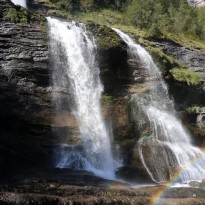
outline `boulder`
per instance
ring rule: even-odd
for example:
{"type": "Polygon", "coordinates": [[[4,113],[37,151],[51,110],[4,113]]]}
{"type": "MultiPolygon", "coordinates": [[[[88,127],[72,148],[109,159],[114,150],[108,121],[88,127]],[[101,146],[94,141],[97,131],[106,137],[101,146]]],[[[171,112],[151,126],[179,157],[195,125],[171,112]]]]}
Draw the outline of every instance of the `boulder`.
{"type": "Polygon", "coordinates": [[[149,139],[149,137],[145,138],[137,142],[135,147],[134,148],[133,156],[132,167],[137,169],[144,173],[146,172],[153,181],[162,183],[168,181],[173,177],[177,170],[178,165],[176,159],[174,155],[173,150],[169,149],[171,148],[161,141],[153,139],[149,139]]]}

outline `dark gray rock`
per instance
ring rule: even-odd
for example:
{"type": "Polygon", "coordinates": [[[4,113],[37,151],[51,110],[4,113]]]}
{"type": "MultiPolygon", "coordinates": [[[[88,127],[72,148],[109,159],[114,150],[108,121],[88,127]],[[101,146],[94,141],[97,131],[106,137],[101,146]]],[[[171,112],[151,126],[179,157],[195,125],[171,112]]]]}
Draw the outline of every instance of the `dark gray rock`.
{"type": "MultiPolygon", "coordinates": [[[[11,170],[18,167],[23,170],[26,167],[32,170],[38,168],[54,166],[54,156],[56,148],[59,144],[67,142],[75,143],[79,143],[79,130],[76,121],[71,113],[70,108],[65,107],[65,110],[55,112],[52,100],[52,92],[53,88],[50,81],[51,77],[50,68],[47,33],[41,27],[40,22],[31,22],[31,24],[17,24],[5,21],[0,17],[0,125],[1,123],[0,132],[0,166],[11,170]],[[72,136],[68,140],[67,136],[72,136]]],[[[103,112],[107,122],[113,121],[114,136],[126,138],[128,132],[132,133],[130,128],[125,107],[128,100],[126,97],[126,85],[130,82],[127,66],[127,55],[126,48],[124,45],[123,49],[120,47],[99,50],[101,73],[101,77],[105,87],[105,92],[115,98],[111,104],[104,104],[103,112]]],[[[33,6],[33,11],[43,14],[47,9],[35,1],[33,6]]],[[[9,1],[0,0],[0,10],[4,11],[14,5],[9,1]]],[[[64,93],[62,89],[56,92],[61,92],[62,102],[70,101],[69,93],[64,93]]],[[[28,6],[32,6],[30,1],[28,6]]],[[[115,32],[110,29],[109,31],[115,32]]]]}
{"type": "Polygon", "coordinates": [[[156,203],[156,196],[158,197],[160,192],[160,197],[157,201],[157,205],[205,205],[205,192],[203,189],[195,188],[171,188],[164,186],[140,186],[139,184],[132,186],[126,183],[115,181],[106,180],[95,176],[88,172],[78,171],[73,172],[67,169],[61,170],[47,170],[43,173],[38,173],[28,176],[17,175],[10,177],[9,183],[5,183],[0,184],[0,203],[5,205],[9,204],[18,205],[24,204],[33,205],[33,204],[40,205],[44,204],[49,205],[62,205],[66,204],[85,205],[148,205],[156,203]],[[15,179],[14,182],[11,178],[15,179]]]}
{"type": "Polygon", "coordinates": [[[189,69],[189,70],[197,72],[204,80],[205,78],[205,52],[195,49],[191,50],[184,47],[174,42],[170,41],[159,41],[161,42],[156,42],[156,46],[160,48],[164,52],[169,55],[172,56],[180,62],[186,65],[189,69]]]}
{"type": "Polygon", "coordinates": [[[22,169],[30,167],[47,166],[51,163],[52,157],[52,147],[56,139],[55,138],[52,133],[52,126],[51,121],[49,122],[53,107],[51,101],[51,94],[49,90],[50,75],[48,67],[49,69],[47,38],[47,34],[41,30],[39,25],[34,23],[28,24],[17,24],[4,21],[2,14],[9,8],[14,7],[14,5],[8,0],[7,1],[1,0],[0,3],[0,31],[0,112],[0,156],[0,171],[5,171],[14,169],[22,169]]]}

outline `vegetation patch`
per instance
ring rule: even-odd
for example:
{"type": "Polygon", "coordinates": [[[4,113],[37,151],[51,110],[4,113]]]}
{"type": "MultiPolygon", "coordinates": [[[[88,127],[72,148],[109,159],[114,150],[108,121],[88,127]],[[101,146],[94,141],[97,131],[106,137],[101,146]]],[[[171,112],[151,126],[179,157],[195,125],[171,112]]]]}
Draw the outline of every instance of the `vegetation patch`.
{"type": "Polygon", "coordinates": [[[140,137],[139,135],[139,139],[151,136],[151,134],[152,134],[150,130],[144,130],[144,131],[141,135],[140,137]]]}
{"type": "Polygon", "coordinates": [[[171,74],[174,80],[179,82],[186,83],[188,85],[194,86],[199,85],[201,85],[203,82],[202,78],[195,72],[189,71],[185,69],[181,69],[175,68],[171,70],[170,69],[170,74],[171,74]]]}
{"type": "Polygon", "coordinates": [[[196,105],[193,106],[186,109],[186,111],[190,114],[197,114],[198,113],[205,112],[205,107],[201,107],[196,105]]]}
{"type": "Polygon", "coordinates": [[[113,96],[108,95],[104,94],[103,96],[102,94],[102,99],[103,103],[110,104],[113,100],[113,96]]]}
{"type": "MultiPolygon", "coordinates": [[[[67,17],[68,14],[72,15],[72,19],[76,19],[87,23],[91,21],[101,25],[106,25],[109,27],[119,28],[123,31],[139,38],[140,37],[149,40],[156,39],[169,39],[189,49],[199,49],[205,51],[205,46],[204,42],[205,36],[205,8],[195,8],[188,5],[187,1],[181,0],[166,1],[162,0],[156,0],[154,3],[153,0],[80,0],[76,1],[70,0],[39,0],[40,3],[43,3],[52,9],[47,13],[63,17],[67,17]]],[[[104,44],[103,39],[101,44],[104,44]]]]}
{"type": "Polygon", "coordinates": [[[103,9],[98,11],[86,13],[81,13],[77,14],[78,18],[84,21],[85,22],[93,21],[101,25],[105,25],[110,26],[118,24],[122,24],[123,22],[123,17],[121,12],[111,10],[107,9],[103,9]]]}
{"type": "Polygon", "coordinates": [[[31,19],[31,13],[25,8],[18,6],[14,7],[16,8],[10,8],[6,11],[4,19],[8,21],[10,21],[16,23],[29,23],[31,19]]]}
{"type": "Polygon", "coordinates": [[[107,8],[115,10],[122,10],[122,8],[126,5],[127,1],[128,0],[74,0],[40,0],[40,2],[43,2],[49,5],[55,6],[61,9],[63,9],[72,12],[85,12],[85,13],[98,10],[107,8]]]}
{"type": "Polygon", "coordinates": [[[45,18],[37,14],[33,14],[27,9],[20,6],[16,6],[12,8],[9,8],[4,14],[4,20],[9,21],[15,23],[30,23],[32,21],[45,22],[45,18]]]}
{"type": "Polygon", "coordinates": [[[125,44],[122,40],[117,33],[110,28],[104,25],[94,24],[95,23],[91,23],[87,25],[89,29],[95,36],[98,44],[101,49],[106,49],[118,47],[122,47],[126,45],[125,44]]]}
{"type": "Polygon", "coordinates": [[[163,32],[162,30],[163,35],[163,39],[165,40],[167,39],[179,44],[180,45],[188,49],[193,50],[197,49],[198,50],[205,51],[205,45],[204,41],[188,36],[190,37],[185,36],[183,33],[179,34],[172,33],[164,30],[163,32]]]}
{"type": "Polygon", "coordinates": [[[191,37],[197,38],[203,40],[205,39],[205,8],[196,8],[188,6],[188,1],[180,0],[167,1],[161,0],[132,0],[128,6],[124,15],[125,18],[134,25],[142,29],[151,29],[154,24],[158,31],[164,30],[168,32],[172,31],[172,33],[181,34],[191,37]]]}
{"type": "Polygon", "coordinates": [[[56,16],[67,19],[71,18],[70,17],[69,13],[63,10],[53,9],[52,10],[48,10],[47,14],[53,16],[53,15],[56,16]]]}
{"type": "MultiPolygon", "coordinates": [[[[161,70],[164,74],[165,73],[169,70],[174,67],[179,67],[181,64],[176,60],[172,57],[168,55],[163,52],[162,51],[162,50],[153,46],[146,45],[144,40],[143,42],[141,39],[140,43],[146,47],[146,48],[152,56],[156,62],[158,62],[160,65],[161,70]]],[[[148,42],[150,41],[145,41],[148,42]]]]}

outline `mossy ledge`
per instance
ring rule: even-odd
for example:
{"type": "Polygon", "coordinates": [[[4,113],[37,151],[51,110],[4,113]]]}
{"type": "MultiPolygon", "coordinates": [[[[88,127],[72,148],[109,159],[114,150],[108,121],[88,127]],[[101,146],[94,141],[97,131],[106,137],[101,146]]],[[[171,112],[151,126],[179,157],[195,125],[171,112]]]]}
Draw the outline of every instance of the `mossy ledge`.
{"type": "Polygon", "coordinates": [[[184,69],[175,68],[170,70],[171,78],[172,76],[173,80],[177,82],[186,84],[190,86],[197,86],[202,85],[204,81],[202,79],[196,72],[188,71],[190,70],[184,69]]]}
{"type": "Polygon", "coordinates": [[[116,32],[107,26],[94,23],[95,22],[91,22],[87,23],[87,28],[93,33],[96,38],[97,43],[100,49],[105,50],[113,48],[119,48],[126,49],[126,45],[122,39],[118,36],[116,32]]]}

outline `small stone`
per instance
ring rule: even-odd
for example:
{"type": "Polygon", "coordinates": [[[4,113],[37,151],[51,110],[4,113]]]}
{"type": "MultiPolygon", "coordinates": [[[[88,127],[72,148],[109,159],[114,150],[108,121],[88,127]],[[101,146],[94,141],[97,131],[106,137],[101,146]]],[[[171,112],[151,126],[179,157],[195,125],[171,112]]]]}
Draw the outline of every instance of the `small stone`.
{"type": "Polygon", "coordinates": [[[192,187],[200,187],[200,182],[196,181],[192,181],[188,183],[190,184],[189,185],[192,187]]]}

